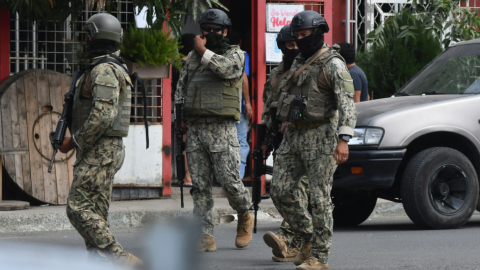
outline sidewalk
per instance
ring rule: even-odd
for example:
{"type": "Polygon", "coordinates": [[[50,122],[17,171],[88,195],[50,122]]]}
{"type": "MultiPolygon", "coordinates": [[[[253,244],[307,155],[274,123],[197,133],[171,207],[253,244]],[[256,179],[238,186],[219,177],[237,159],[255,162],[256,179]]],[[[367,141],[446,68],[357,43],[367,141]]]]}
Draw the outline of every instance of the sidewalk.
{"type": "MultiPolygon", "coordinates": [[[[193,201],[187,190],[185,197],[185,208],[181,209],[180,204],[180,199],[176,197],[170,199],[152,200],[130,201],[115,201],[111,203],[109,218],[111,228],[119,228],[140,227],[160,218],[169,219],[180,216],[191,214],[193,209],[193,201]]],[[[71,230],[73,229],[66,215],[66,206],[37,206],[26,210],[10,211],[0,211],[0,233],[17,232],[48,231],[71,230]]],[[[232,215],[236,212],[230,207],[226,198],[215,198],[214,215],[215,224],[233,221],[232,215]]],[[[390,215],[405,215],[402,205],[379,199],[376,208],[372,214],[372,217],[390,215]]],[[[281,217],[275,208],[271,199],[261,201],[258,217],[258,221],[264,221],[281,220],[281,217]]]]}

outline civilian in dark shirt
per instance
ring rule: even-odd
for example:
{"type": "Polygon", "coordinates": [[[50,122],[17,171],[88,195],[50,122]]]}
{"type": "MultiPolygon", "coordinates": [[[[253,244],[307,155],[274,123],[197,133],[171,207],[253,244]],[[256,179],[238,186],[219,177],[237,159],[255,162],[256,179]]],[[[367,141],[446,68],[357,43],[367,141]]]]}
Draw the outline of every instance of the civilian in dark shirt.
{"type": "Polygon", "coordinates": [[[354,90],[355,88],[354,103],[371,100],[368,93],[368,83],[367,78],[365,74],[362,69],[355,64],[355,48],[351,44],[347,43],[340,43],[340,54],[345,60],[350,73],[353,80],[354,90]]]}

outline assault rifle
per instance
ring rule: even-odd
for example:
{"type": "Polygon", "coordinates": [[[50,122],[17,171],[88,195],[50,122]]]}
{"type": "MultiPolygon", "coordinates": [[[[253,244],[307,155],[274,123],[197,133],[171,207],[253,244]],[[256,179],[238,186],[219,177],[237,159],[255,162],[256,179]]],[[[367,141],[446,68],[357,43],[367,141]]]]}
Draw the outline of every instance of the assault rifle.
{"type": "Polygon", "coordinates": [[[182,127],[183,111],[183,103],[178,103],[180,104],[175,104],[175,122],[176,120],[175,135],[176,141],[175,146],[176,156],[175,154],[176,162],[176,166],[177,180],[178,178],[181,194],[181,208],[184,208],[183,187],[183,181],[185,177],[186,173],[185,166],[185,156],[182,154],[185,149],[185,144],[183,141],[183,131],[182,127]]]}
{"type": "Polygon", "coordinates": [[[66,132],[67,126],[71,131],[72,117],[72,112],[76,82],[83,72],[79,71],[75,71],[73,75],[72,82],[70,86],[70,90],[65,95],[62,114],[57,124],[55,132],[53,136],[53,140],[51,141],[52,147],[53,145],[54,150],[48,170],[49,173],[51,173],[52,169],[58,149],[62,146],[66,132]]]}
{"type": "Polygon", "coordinates": [[[280,131],[279,129],[279,125],[280,125],[277,118],[276,117],[277,111],[277,107],[276,106],[274,107],[270,107],[269,112],[270,110],[270,116],[272,123],[272,145],[275,151],[278,149],[283,139],[283,135],[280,131]]]}
{"type": "Polygon", "coordinates": [[[254,178],[252,182],[252,199],[253,203],[252,207],[255,212],[254,225],[253,233],[256,233],[257,219],[257,213],[259,209],[259,204],[261,201],[261,179],[262,175],[269,174],[273,174],[273,167],[265,165],[265,159],[262,152],[262,144],[265,138],[267,130],[267,126],[263,124],[256,124],[256,145],[253,152],[254,168],[254,178]]]}

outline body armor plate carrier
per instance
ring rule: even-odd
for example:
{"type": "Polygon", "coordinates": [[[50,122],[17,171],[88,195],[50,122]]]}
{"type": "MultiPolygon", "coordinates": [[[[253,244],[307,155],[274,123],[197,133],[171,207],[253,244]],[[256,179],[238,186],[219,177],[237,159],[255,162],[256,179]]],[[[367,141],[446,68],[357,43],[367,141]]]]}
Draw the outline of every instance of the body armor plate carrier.
{"type": "MultiPolygon", "coordinates": [[[[123,137],[127,137],[129,128],[131,109],[131,91],[132,87],[130,79],[128,75],[123,68],[114,63],[109,62],[108,65],[112,65],[124,78],[120,87],[120,93],[118,103],[118,112],[112,124],[105,132],[102,136],[123,137]]],[[[94,104],[93,96],[89,97],[82,96],[83,91],[87,78],[91,76],[91,70],[87,70],[79,79],[76,84],[72,117],[72,122],[73,133],[80,129],[89,116],[94,104]]],[[[108,95],[113,91],[112,88],[118,87],[119,81],[109,76],[97,76],[95,83],[96,90],[98,98],[103,98],[108,99],[108,95]]]]}
{"type": "MultiPolygon", "coordinates": [[[[223,79],[217,75],[208,67],[201,64],[201,56],[195,52],[187,64],[188,74],[188,83],[185,90],[186,96],[184,111],[185,116],[202,117],[218,117],[233,118],[238,121],[240,118],[240,108],[241,104],[240,100],[243,82],[243,76],[239,78],[237,82],[230,84],[230,80],[223,79]]],[[[230,46],[229,50],[235,49],[240,48],[237,46],[230,46]]]]}
{"type": "MultiPolygon", "coordinates": [[[[290,88],[288,83],[293,75],[289,75],[289,80],[285,80],[281,81],[279,87],[283,91],[278,91],[275,96],[271,106],[277,106],[277,118],[283,121],[302,123],[320,122],[334,116],[337,110],[333,88],[331,81],[326,72],[325,67],[329,60],[336,57],[344,61],[343,59],[334,49],[328,48],[315,60],[309,65],[295,78],[290,82],[290,88]],[[292,112],[294,103],[298,103],[299,98],[303,99],[302,113],[300,117],[300,121],[292,119],[292,112]]],[[[344,75],[346,80],[351,80],[350,74],[346,71],[344,75]]],[[[289,72],[293,73],[298,69],[292,70],[289,72]]]]}

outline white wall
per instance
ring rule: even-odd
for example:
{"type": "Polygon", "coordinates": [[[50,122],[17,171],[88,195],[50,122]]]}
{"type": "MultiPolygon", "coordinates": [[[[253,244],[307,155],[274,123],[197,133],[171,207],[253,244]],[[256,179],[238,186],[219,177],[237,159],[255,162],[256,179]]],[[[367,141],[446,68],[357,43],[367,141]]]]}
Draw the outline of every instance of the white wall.
{"type": "Polygon", "coordinates": [[[153,186],[153,185],[158,186],[162,184],[162,159],[163,125],[153,125],[149,126],[149,149],[146,149],[145,129],[145,125],[130,125],[128,137],[124,138],[124,142],[126,149],[126,155],[124,163],[121,169],[115,176],[114,184],[132,184],[144,186],[146,185],[153,186]]]}

